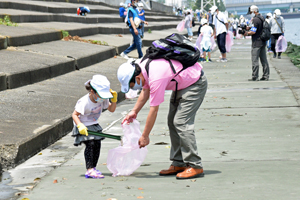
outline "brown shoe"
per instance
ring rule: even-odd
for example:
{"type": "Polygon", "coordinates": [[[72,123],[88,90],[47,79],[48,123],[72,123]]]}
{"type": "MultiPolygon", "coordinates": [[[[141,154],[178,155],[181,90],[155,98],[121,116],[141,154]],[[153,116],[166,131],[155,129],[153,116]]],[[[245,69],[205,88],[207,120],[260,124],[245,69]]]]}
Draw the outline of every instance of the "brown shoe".
{"type": "Polygon", "coordinates": [[[159,175],[164,176],[171,175],[175,175],[180,172],[182,172],[188,168],[186,167],[179,167],[171,165],[169,169],[167,170],[161,170],[159,174],[159,175]]]}
{"type": "Polygon", "coordinates": [[[176,178],[179,179],[189,179],[198,177],[202,177],[204,176],[203,169],[199,169],[188,167],[190,168],[188,168],[182,172],[177,174],[176,178]]]}

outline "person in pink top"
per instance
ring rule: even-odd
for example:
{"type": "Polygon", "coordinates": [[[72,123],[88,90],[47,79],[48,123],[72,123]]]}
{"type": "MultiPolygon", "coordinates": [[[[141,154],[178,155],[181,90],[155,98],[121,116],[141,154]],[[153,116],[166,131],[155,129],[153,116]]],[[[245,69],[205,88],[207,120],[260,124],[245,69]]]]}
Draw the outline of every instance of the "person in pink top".
{"type": "Polygon", "coordinates": [[[130,88],[135,90],[142,89],[138,99],[133,109],[127,114],[122,123],[130,123],[136,118],[139,112],[148,100],[150,101],[150,108],[145,127],[139,141],[140,148],[147,146],[150,142],[149,135],[154,125],[160,105],[164,100],[165,90],[173,90],[170,100],[170,104],[168,118],[168,125],[170,134],[171,144],[170,159],[172,163],[169,169],[160,171],[160,176],[175,175],[177,179],[186,179],[200,177],[204,175],[200,156],[198,155],[194,127],[195,116],[205,96],[207,88],[207,81],[201,65],[197,63],[181,71],[182,67],[181,63],[175,60],[171,60],[176,73],[173,72],[169,62],[164,59],[157,59],[150,61],[148,74],[145,68],[148,58],[141,63],[136,61],[133,65],[129,63],[125,63],[120,66],[117,73],[118,79],[121,84],[121,91],[126,94],[130,88]]]}

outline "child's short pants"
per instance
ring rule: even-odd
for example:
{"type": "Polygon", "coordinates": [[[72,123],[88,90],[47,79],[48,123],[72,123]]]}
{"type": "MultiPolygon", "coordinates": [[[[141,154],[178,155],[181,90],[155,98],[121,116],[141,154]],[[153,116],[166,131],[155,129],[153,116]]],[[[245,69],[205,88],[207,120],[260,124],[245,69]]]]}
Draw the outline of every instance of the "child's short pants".
{"type": "Polygon", "coordinates": [[[203,48],[203,50],[202,48],[203,52],[211,52],[210,48],[207,50],[203,48]]]}

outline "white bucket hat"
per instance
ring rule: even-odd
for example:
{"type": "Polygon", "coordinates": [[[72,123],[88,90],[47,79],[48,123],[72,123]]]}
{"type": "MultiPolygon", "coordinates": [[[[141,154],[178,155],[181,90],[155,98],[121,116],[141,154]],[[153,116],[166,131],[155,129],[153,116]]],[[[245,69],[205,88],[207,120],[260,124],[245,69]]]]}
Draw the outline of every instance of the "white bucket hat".
{"type": "Polygon", "coordinates": [[[113,96],[110,91],[110,83],[106,77],[102,75],[94,75],[92,79],[91,81],[90,79],[90,84],[93,89],[96,90],[96,91],[100,97],[100,98],[104,99],[108,99],[113,98],[113,96]]]}
{"type": "Polygon", "coordinates": [[[211,10],[211,14],[214,14],[215,12],[218,8],[217,6],[213,6],[209,9],[211,10]]]}
{"type": "Polygon", "coordinates": [[[129,85],[130,81],[134,74],[135,68],[134,66],[129,63],[123,63],[119,68],[117,74],[118,79],[121,84],[121,92],[126,93],[129,91],[129,85]]]}
{"type": "Polygon", "coordinates": [[[204,18],[202,18],[201,21],[201,25],[207,24],[208,22],[208,20],[204,18]]]}

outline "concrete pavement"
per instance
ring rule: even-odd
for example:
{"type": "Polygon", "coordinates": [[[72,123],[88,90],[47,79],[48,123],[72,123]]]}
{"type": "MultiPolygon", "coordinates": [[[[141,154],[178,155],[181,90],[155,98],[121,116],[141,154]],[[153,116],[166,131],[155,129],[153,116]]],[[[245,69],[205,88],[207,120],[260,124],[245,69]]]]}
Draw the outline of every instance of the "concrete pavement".
{"type": "MultiPolygon", "coordinates": [[[[170,92],[166,92],[165,101],[160,107],[158,117],[150,136],[151,141],[148,147],[148,154],[142,166],[130,176],[123,177],[112,177],[106,166],[106,161],[108,150],[117,147],[120,143],[107,138],[103,143],[98,167],[106,177],[100,180],[84,179],[85,165],[83,154],[84,147],[74,147],[70,134],[17,167],[4,174],[6,181],[11,183],[1,188],[7,196],[15,194],[20,195],[18,199],[27,198],[31,200],[52,199],[129,199],[238,199],[300,199],[299,182],[300,134],[299,130],[300,112],[298,93],[299,86],[299,69],[295,68],[284,55],[281,60],[269,58],[271,72],[269,81],[248,82],[251,75],[250,46],[251,40],[236,40],[231,53],[227,54],[229,62],[225,63],[216,62],[219,52],[214,52],[212,57],[213,63],[203,63],[205,73],[209,83],[209,88],[204,101],[196,116],[195,129],[197,140],[198,150],[203,162],[205,177],[188,180],[176,180],[175,176],[167,177],[160,177],[157,172],[170,166],[169,155],[170,143],[166,121],[170,92]],[[288,76],[288,71],[294,72],[288,76]]],[[[119,104],[115,113],[104,112],[100,119],[100,124],[107,128],[106,132],[114,134],[122,134],[120,123],[123,116],[133,107],[135,100],[125,100],[119,104]]],[[[146,104],[139,114],[138,119],[143,130],[150,105],[146,104]]],[[[73,98],[68,100],[75,102],[73,98]]]]}

